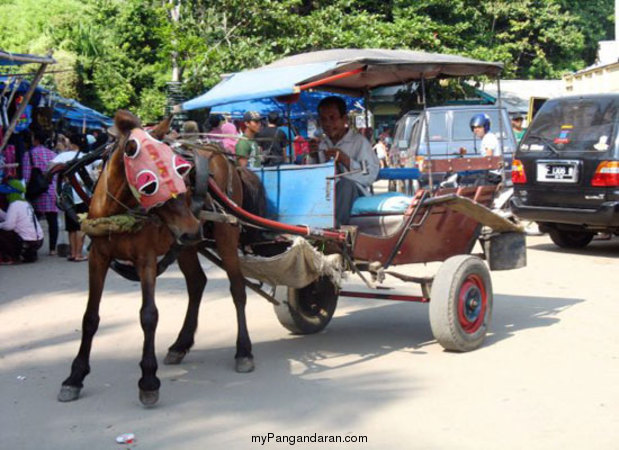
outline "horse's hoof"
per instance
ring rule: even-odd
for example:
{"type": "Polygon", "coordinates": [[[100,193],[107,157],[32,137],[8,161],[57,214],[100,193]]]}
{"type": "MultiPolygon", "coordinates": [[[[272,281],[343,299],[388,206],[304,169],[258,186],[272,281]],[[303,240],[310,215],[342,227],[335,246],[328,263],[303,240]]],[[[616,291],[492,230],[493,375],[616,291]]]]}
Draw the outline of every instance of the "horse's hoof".
{"type": "Polygon", "coordinates": [[[255,367],[253,360],[253,358],[249,357],[240,357],[235,359],[235,369],[237,373],[248,373],[253,371],[255,367]]]}
{"type": "Polygon", "coordinates": [[[168,351],[168,352],[163,361],[164,365],[177,365],[181,363],[185,356],[187,352],[168,351]]]}
{"type": "Polygon", "coordinates": [[[146,391],[141,389],[139,391],[139,399],[143,406],[149,407],[153,406],[158,402],[159,396],[159,390],[150,391],[146,391]]]}
{"type": "Polygon", "coordinates": [[[57,397],[58,401],[63,402],[68,402],[78,400],[81,388],[67,385],[63,385],[57,397]]]}

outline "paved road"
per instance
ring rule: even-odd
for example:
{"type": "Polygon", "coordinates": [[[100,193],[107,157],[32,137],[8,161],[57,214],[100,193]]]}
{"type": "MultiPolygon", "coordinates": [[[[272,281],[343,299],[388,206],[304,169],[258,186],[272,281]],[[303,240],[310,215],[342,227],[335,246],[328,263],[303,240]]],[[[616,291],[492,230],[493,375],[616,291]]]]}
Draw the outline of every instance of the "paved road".
{"type": "MultiPolygon", "coordinates": [[[[79,401],[63,405],[54,400],[78,347],[80,322],[85,303],[87,265],[44,256],[38,264],[0,268],[0,447],[4,449],[116,449],[115,437],[129,431],[136,435],[135,449],[231,449],[260,448],[262,444],[252,442],[252,435],[297,436],[368,436],[367,444],[341,444],[297,443],[293,448],[436,449],[617,449],[619,445],[619,295],[616,282],[619,269],[619,240],[597,241],[581,252],[558,251],[545,236],[528,238],[528,268],[515,271],[493,273],[495,300],[492,332],[481,349],[467,354],[446,353],[432,338],[425,305],[348,299],[341,299],[333,323],[320,335],[293,337],[279,325],[268,302],[251,293],[247,310],[257,365],[256,373],[241,375],[233,372],[234,312],[223,273],[204,262],[210,281],[204,301],[195,348],[180,367],[160,367],[161,401],[155,409],[142,409],[137,398],[141,336],[138,319],[139,287],[114,275],[109,276],[101,311],[101,325],[94,344],[91,370],[79,401]]],[[[185,308],[184,283],[176,266],[159,280],[157,293],[160,318],[156,345],[161,359],[180,326],[185,308]]],[[[263,448],[291,448],[290,443],[275,443],[275,436],[263,448]]]]}

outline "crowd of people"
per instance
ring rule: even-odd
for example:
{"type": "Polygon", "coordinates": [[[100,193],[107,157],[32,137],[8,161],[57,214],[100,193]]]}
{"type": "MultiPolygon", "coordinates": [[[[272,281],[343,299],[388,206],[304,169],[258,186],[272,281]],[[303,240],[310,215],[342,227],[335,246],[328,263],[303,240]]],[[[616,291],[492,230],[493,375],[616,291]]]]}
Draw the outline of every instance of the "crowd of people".
{"type": "MultiPolygon", "coordinates": [[[[47,244],[48,254],[53,256],[58,254],[59,222],[64,222],[68,243],[68,250],[60,253],[70,261],[80,262],[88,260],[84,248],[84,237],[80,230],[80,225],[76,218],[78,214],[87,212],[87,206],[68,183],[52,174],[53,167],[58,164],[64,164],[107,142],[107,134],[98,130],[91,134],[84,134],[77,131],[70,131],[65,134],[57,133],[51,134],[36,129],[19,132],[18,141],[22,148],[19,163],[4,167],[0,174],[0,191],[5,195],[0,195],[0,264],[4,265],[33,262],[38,259],[38,250],[42,248],[45,239],[40,220],[44,219],[47,224],[47,244]],[[37,172],[44,175],[48,187],[35,195],[29,187],[37,172]],[[59,217],[60,210],[59,205],[64,209],[64,217],[59,217]]],[[[93,166],[86,168],[94,173],[93,166]]],[[[78,181],[83,182],[78,175],[78,181]]]]}

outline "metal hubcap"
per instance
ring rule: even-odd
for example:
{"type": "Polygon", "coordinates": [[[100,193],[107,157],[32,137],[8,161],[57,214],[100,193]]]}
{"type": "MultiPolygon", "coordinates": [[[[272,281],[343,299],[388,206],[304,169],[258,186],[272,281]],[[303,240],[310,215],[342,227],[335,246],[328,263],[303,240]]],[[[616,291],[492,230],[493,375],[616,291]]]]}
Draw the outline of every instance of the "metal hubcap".
{"type": "Polygon", "coordinates": [[[474,333],[483,325],[486,310],[487,300],[486,293],[482,279],[477,275],[469,275],[464,281],[460,288],[458,298],[458,314],[459,322],[463,330],[467,333],[474,333]]]}

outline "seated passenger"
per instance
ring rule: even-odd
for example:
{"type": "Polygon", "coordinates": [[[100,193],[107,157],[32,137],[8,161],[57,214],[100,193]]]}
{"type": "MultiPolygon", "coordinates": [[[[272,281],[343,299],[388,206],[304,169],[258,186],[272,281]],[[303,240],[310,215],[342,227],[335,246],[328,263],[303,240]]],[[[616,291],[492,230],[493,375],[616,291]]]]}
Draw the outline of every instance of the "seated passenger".
{"type": "Polygon", "coordinates": [[[248,111],[244,114],[243,119],[245,126],[245,130],[243,135],[236,144],[235,151],[237,158],[237,165],[241,167],[260,167],[261,159],[261,153],[260,148],[255,139],[256,134],[260,131],[262,126],[261,121],[262,117],[258,112],[252,111],[248,111]]]}
{"type": "Polygon", "coordinates": [[[341,97],[331,96],[321,100],[317,108],[321,127],[325,134],[320,140],[313,139],[310,144],[312,152],[318,152],[318,162],[324,162],[332,158],[334,159],[338,173],[350,173],[337,178],[336,187],[336,206],[335,210],[337,227],[348,223],[352,206],[357,197],[371,194],[369,189],[378,176],[380,164],[378,158],[367,139],[349,128],[345,102],[341,97]],[[367,171],[363,171],[363,166],[367,166],[367,171]]]}
{"type": "Polygon", "coordinates": [[[263,166],[276,166],[285,162],[286,158],[287,137],[281,129],[277,125],[279,121],[279,114],[275,111],[273,111],[268,114],[267,119],[268,123],[266,127],[264,127],[255,135],[262,152],[263,166]]]}

